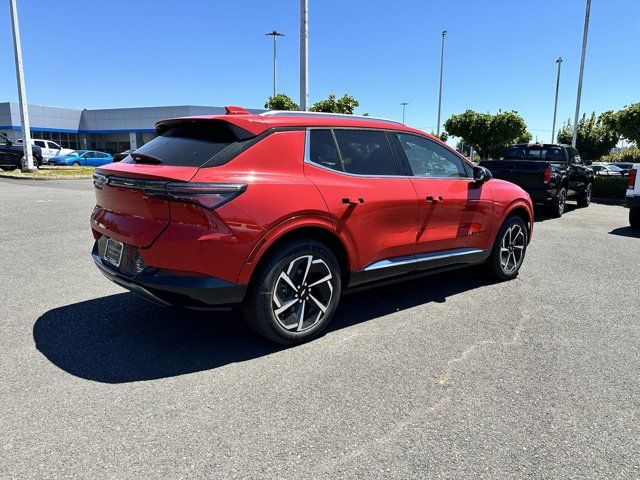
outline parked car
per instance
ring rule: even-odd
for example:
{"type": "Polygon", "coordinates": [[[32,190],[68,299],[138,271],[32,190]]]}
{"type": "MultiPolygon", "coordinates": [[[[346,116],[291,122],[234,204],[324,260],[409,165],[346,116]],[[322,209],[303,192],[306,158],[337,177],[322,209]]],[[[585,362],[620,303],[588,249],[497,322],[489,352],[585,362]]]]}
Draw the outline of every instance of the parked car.
{"type": "MultiPolygon", "coordinates": [[[[60,147],[57,143],[49,140],[36,139],[32,139],[32,145],[35,145],[39,147],[42,153],[43,163],[47,163],[50,158],[57,156],[61,156],[69,154],[75,150],[60,147]]],[[[22,144],[25,140],[20,138],[17,142],[18,144],[22,144]]]]}
{"type": "MultiPolygon", "coordinates": [[[[24,155],[24,147],[20,144],[15,144],[4,135],[0,133],[0,167],[2,170],[9,171],[21,168],[24,155]]],[[[42,165],[43,160],[42,153],[39,147],[35,146],[32,146],[32,150],[34,166],[38,167],[42,165]]]]}
{"type": "Polygon", "coordinates": [[[160,305],[178,305],[190,308],[225,308],[242,303],[249,326],[275,343],[293,344],[313,338],[324,329],[334,313],[343,290],[375,282],[482,263],[500,280],[516,278],[534,227],[532,205],[526,192],[512,183],[492,179],[487,169],[475,166],[433,136],[392,121],[348,115],[272,112],[256,115],[238,107],[227,107],[227,115],[178,118],[157,123],[157,136],[124,160],[98,169],[94,175],[96,206],[90,218],[94,237],[93,259],[102,273],[116,283],[160,305]]]}
{"type": "Polygon", "coordinates": [[[629,212],[629,222],[631,227],[635,229],[640,229],[640,176],[639,172],[640,168],[640,164],[634,164],[628,177],[625,201],[625,206],[630,209],[629,212]]]}
{"type": "Polygon", "coordinates": [[[615,163],[609,164],[615,166],[621,169],[622,176],[623,175],[628,175],[633,167],[634,164],[629,162],[617,162],[615,163]]]}
{"type": "Polygon", "coordinates": [[[590,204],[593,189],[594,175],[592,168],[583,161],[577,151],[572,147],[567,145],[545,144],[517,144],[507,147],[503,160],[494,160],[482,161],[481,165],[490,170],[494,177],[506,180],[521,186],[530,196],[534,203],[544,205],[553,217],[560,217],[564,212],[567,199],[570,194],[576,194],[578,206],[586,207],[590,204]]]}
{"type": "Polygon", "coordinates": [[[122,160],[128,156],[131,153],[135,151],[134,149],[131,149],[124,151],[113,155],[113,162],[118,162],[122,160]]]}
{"type": "Polygon", "coordinates": [[[590,166],[593,170],[595,175],[604,176],[618,176],[618,177],[622,176],[622,169],[612,164],[595,162],[590,166]]]}
{"type": "Polygon", "coordinates": [[[112,162],[112,158],[110,154],[102,152],[85,150],[77,150],[68,155],[51,158],[48,163],[50,165],[67,166],[101,166],[112,162]]]}

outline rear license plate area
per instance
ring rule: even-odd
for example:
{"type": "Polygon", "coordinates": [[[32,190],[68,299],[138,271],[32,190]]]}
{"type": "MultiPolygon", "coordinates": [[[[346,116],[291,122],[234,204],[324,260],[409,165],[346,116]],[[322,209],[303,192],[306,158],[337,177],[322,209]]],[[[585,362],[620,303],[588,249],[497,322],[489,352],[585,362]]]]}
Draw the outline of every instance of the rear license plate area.
{"type": "Polygon", "coordinates": [[[115,266],[119,267],[121,263],[124,247],[123,243],[112,239],[108,237],[106,244],[104,256],[104,260],[115,266]]]}

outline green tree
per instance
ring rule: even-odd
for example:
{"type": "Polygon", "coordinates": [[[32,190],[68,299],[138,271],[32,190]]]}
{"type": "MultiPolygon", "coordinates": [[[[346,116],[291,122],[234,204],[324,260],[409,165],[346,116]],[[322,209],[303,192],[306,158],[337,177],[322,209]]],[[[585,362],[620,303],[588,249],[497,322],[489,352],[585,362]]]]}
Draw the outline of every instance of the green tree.
{"type": "Polygon", "coordinates": [[[640,102],[626,106],[617,112],[605,112],[606,117],[605,121],[615,132],[629,141],[634,142],[637,147],[640,147],[640,102]]]}
{"type": "Polygon", "coordinates": [[[335,94],[330,94],[328,98],[315,103],[311,106],[310,111],[317,112],[349,114],[353,114],[355,108],[359,106],[359,102],[351,95],[346,92],[341,98],[337,99],[335,94]]]}
{"type": "Polygon", "coordinates": [[[500,156],[507,145],[517,142],[528,142],[532,137],[526,130],[526,124],[521,116],[516,111],[500,112],[493,114],[476,112],[472,110],[468,110],[461,114],[454,114],[445,123],[446,132],[450,135],[461,137],[466,144],[470,144],[482,159],[500,156]]]}
{"type": "MultiPolygon", "coordinates": [[[[591,160],[598,160],[604,155],[608,154],[618,142],[619,138],[619,134],[614,131],[612,125],[613,122],[611,112],[606,112],[597,117],[593,111],[589,117],[584,113],[578,123],[576,148],[584,159],[591,160]]],[[[568,119],[558,132],[557,139],[559,143],[568,144],[572,144],[573,127],[571,122],[568,119]]]]}
{"type": "Polygon", "coordinates": [[[296,104],[290,97],[285,94],[280,93],[273,96],[270,96],[264,106],[266,108],[270,110],[280,110],[293,111],[300,110],[299,105],[296,104]]]}

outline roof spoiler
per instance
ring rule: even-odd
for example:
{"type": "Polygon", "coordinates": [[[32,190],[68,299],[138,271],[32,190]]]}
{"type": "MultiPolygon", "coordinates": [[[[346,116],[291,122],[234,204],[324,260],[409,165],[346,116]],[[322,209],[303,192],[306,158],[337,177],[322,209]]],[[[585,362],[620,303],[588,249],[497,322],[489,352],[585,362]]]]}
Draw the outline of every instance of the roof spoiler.
{"type": "Polygon", "coordinates": [[[250,115],[251,113],[247,110],[241,107],[235,106],[225,106],[225,110],[227,115],[250,115]]]}

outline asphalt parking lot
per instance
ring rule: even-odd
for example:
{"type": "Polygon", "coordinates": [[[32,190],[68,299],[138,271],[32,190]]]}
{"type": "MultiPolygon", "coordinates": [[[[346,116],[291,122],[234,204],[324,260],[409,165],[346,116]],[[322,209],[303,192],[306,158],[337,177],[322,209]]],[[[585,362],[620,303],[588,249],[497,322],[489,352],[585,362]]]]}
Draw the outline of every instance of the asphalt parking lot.
{"type": "Polygon", "coordinates": [[[0,277],[3,288],[0,310],[0,478],[525,478],[640,478],[640,236],[627,229],[627,211],[619,206],[593,204],[587,209],[570,208],[560,220],[540,219],[518,280],[494,283],[473,268],[346,296],[326,336],[305,345],[283,350],[253,336],[234,313],[178,313],[152,306],[106,280],[93,266],[89,254],[93,242],[87,221],[94,203],[91,181],[35,182],[0,180],[0,277]]]}

